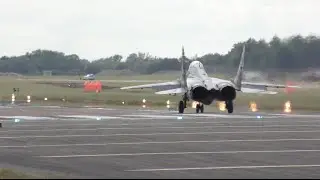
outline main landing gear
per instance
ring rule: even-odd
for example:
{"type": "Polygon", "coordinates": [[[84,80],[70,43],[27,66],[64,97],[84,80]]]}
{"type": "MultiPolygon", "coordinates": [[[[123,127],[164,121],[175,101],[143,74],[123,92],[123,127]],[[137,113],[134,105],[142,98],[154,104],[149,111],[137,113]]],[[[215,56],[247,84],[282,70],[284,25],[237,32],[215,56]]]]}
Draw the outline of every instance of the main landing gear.
{"type": "Polygon", "coordinates": [[[179,104],[179,113],[183,113],[185,108],[184,102],[182,101],[180,101],[179,104]]]}
{"type": "MultiPolygon", "coordinates": [[[[188,99],[184,96],[183,101],[182,99],[179,103],[179,112],[180,114],[184,113],[184,109],[185,109],[187,104],[186,104],[188,99]]],[[[226,110],[227,109],[229,114],[233,113],[233,101],[227,101],[225,102],[226,106],[226,110]]],[[[198,112],[203,113],[204,111],[204,105],[200,103],[196,105],[196,113],[200,113],[198,112]]]]}
{"type": "Polygon", "coordinates": [[[183,98],[184,99],[180,101],[179,104],[179,112],[180,114],[184,113],[184,109],[187,108],[187,101],[188,99],[186,94],[184,94],[183,98]]]}
{"type": "Polygon", "coordinates": [[[225,102],[226,106],[226,110],[227,109],[229,114],[232,113],[233,113],[233,102],[231,101],[227,101],[225,102]]]}
{"type": "MultiPolygon", "coordinates": [[[[185,105],[186,107],[186,103],[183,102],[185,101],[180,101],[179,104],[179,112],[180,114],[184,113],[184,109],[186,108],[185,105]]],[[[199,105],[201,104],[197,104],[196,107],[196,113],[200,113],[198,112],[203,113],[204,111],[204,105],[203,104],[199,105]]]]}
{"type": "MultiPolygon", "coordinates": [[[[179,112],[180,114],[184,113],[184,109],[187,108],[187,103],[188,99],[186,93],[183,97],[183,101],[182,99],[179,103],[179,112]]],[[[196,113],[200,113],[198,112],[203,113],[204,111],[204,105],[200,103],[196,105],[196,113]]]]}
{"type": "Polygon", "coordinates": [[[199,113],[199,110],[202,114],[204,110],[204,106],[202,103],[201,106],[199,102],[196,106],[196,113],[199,113]]]}

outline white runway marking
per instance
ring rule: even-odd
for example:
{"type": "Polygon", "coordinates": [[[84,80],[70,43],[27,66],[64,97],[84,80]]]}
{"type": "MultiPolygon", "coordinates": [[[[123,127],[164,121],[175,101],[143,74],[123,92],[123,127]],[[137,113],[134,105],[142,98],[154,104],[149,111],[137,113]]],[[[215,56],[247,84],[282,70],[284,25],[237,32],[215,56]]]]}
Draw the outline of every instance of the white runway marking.
{"type": "MultiPolygon", "coordinates": [[[[0,130],[0,133],[17,132],[44,132],[65,131],[86,131],[107,130],[140,130],[161,129],[205,129],[226,128],[275,128],[280,127],[278,128],[289,127],[309,127],[311,128],[316,127],[320,127],[320,125],[316,125],[310,124],[312,125],[259,125],[253,126],[255,125],[249,126],[239,126],[227,125],[207,126],[164,126],[156,127],[158,126],[142,127],[120,127],[92,128],[73,128],[75,127],[69,128],[65,128],[59,129],[61,128],[51,129],[22,129],[4,130],[0,130]]],[[[98,124],[97,124],[93,124],[91,125],[102,126],[98,124]]],[[[127,124],[119,124],[119,126],[124,125],[129,125],[127,124]]],[[[151,125],[149,124],[144,124],[147,125],[151,125]]]]}
{"type": "Polygon", "coordinates": [[[315,118],[319,118],[320,116],[320,114],[269,114],[272,115],[278,115],[288,117],[303,117],[308,118],[306,117],[315,118]]]}
{"type": "Polygon", "coordinates": [[[89,119],[95,119],[99,118],[104,119],[123,119],[122,117],[112,116],[102,116],[96,115],[98,116],[81,115],[58,115],[58,117],[67,118],[74,118],[89,119]]]}
{"type": "Polygon", "coordinates": [[[14,108],[11,106],[0,106],[0,108],[6,109],[10,108],[14,108]]]}
{"type": "Polygon", "coordinates": [[[141,114],[132,114],[130,115],[121,115],[119,116],[126,117],[136,117],[141,118],[139,117],[154,119],[154,118],[163,119],[175,119],[179,116],[165,115],[157,115],[141,114]]]}
{"type": "MultiPolygon", "coordinates": [[[[78,121],[93,120],[91,119],[98,120],[117,120],[115,119],[121,120],[142,121],[151,120],[155,121],[159,119],[171,119],[177,121],[178,117],[183,117],[178,122],[189,123],[210,123],[215,124],[219,123],[234,122],[240,123],[251,122],[279,122],[283,117],[282,122],[286,121],[286,116],[261,116],[262,118],[258,119],[256,115],[249,116],[241,115],[232,115],[210,114],[194,114],[172,115],[165,115],[157,114],[159,115],[145,114],[129,114],[125,115],[105,116],[101,116],[97,115],[59,115],[47,117],[46,116],[42,117],[32,116],[0,116],[3,120],[1,121],[12,121],[14,119],[29,120],[26,122],[38,122],[42,120],[48,120],[71,121],[78,121]],[[210,118],[211,117],[224,118],[227,120],[211,122],[210,121],[206,122],[197,122],[198,121],[190,122],[183,122],[186,120],[194,119],[194,117],[206,117],[210,118]],[[278,120],[265,120],[263,119],[278,118],[278,120]],[[252,120],[241,120],[243,119],[254,119],[252,120]]],[[[297,121],[293,120],[290,122],[320,122],[320,120],[301,120],[297,121]]],[[[296,117],[294,116],[287,116],[287,117],[296,117]]],[[[315,117],[314,115],[309,117],[315,117]]],[[[207,119],[202,119],[204,121],[207,119]]]]}
{"type": "Polygon", "coordinates": [[[49,106],[43,105],[44,106],[40,105],[36,105],[22,106],[17,105],[13,107],[18,108],[24,109],[31,108],[66,108],[68,107],[56,106],[51,106],[47,105],[49,106]]]}
{"type": "Polygon", "coordinates": [[[175,118],[179,117],[188,118],[198,117],[211,118],[216,118],[235,119],[258,119],[257,116],[263,117],[261,119],[277,118],[281,118],[285,119],[290,118],[319,118],[320,116],[320,115],[307,115],[287,114],[254,114],[244,115],[240,115],[232,114],[234,115],[216,114],[168,114],[164,115],[158,114],[131,114],[126,115],[121,115],[119,116],[130,117],[139,117],[158,118],[175,118]]]}
{"type": "MultiPolygon", "coordinates": [[[[257,115],[232,115],[216,114],[184,114],[187,116],[205,117],[210,117],[225,118],[253,118],[257,119],[257,115]]],[[[268,115],[266,116],[262,116],[265,118],[277,118],[282,116],[277,115],[279,116],[272,116],[268,115]]]]}
{"type": "Polygon", "coordinates": [[[66,158],[85,157],[106,157],[125,156],[141,156],[164,155],[178,155],[197,154],[230,154],[249,153],[292,153],[311,152],[320,152],[320,150],[266,150],[262,151],[225,151],[205,152],[169,152],[149,153],[129,153],[109,154],[97,154],[77,155],[64,155],[44,156],[39,156],[37,157],[48,158],[66,158]]]}
{"type": "MultiPolygon", "coordinates": [[[[238,118],[244,118],[257,119],[257,116],[253,115],[252,116],[238,115],[228,115],[210,114],[192,114],[174,115],[159,115],[141,114],[133,114],[129,115],[122,115],[120,116],[127,117],[145,117],[150,118],[167,119],[173,119],[179,117],[186,118],[203,117],[227,118],[231,119],[238,118]]],[[[262,118],[277,118],[282,116],[265,116],[262,118]]]]}
{"type": "Polygon", "coordinates": [[[22,145],[4,146],[0,146],[0,148],[25,148],[44,147],[63,147],[82,146],[99,146],[118,145],[138,145],[157,144],[174,144],[193,143],[227,143],[234,142],[232,143],[241,142],[277,142],[296,141],[320,141],[320,139],[252,139],[250,140],[222,140],[202,141],[176,141],[158,142],[154,141],[146,142],[127,142],[119,143],[121,142],[109,143],[97,143],[77,144],[58,144],[38,145],[22,145]]]}
{"type": "Polygon", "coordinates": [[[239,131],[219,132],[199,132],[189,133],[185,132],[177,133],[174,132],[170,133],[145,133],[133,134],[135,133],[129,134],[131,133],[125,134],[104,134],[84,135],[80,134],[68,135],[33,135],[27,136],[29,135],[19,136],[0,136],[0,139],[11,139],[30,138],[49,138],[76,137],[103,137],[122,136],[148,136],[167,135],[196,135],[215,134],[251,134],[270,133],[312,133],[317,132],[319,134],[320,130],[310,131],[266,131],[260,130],[262,131],[239,131]]]}
{"type": "Polygon", "coordinates": [[[255,166],[231,166],[213,167],[203,167],[185,168],[172,168],[154,169],[144,169],[128,170],[125,171],[147,172],[166,171],[175,171],[200,170],[221,170],[230,169],[228,170],[235,169],[254,169],[273,168],[307,168],[316,167],[320,167],[320,165],[315,164],[313,165],[273,165],[255,166]]]}
{"type": "MultiPolygon", "coordinates": [[[[18,123],[14,124],[14,127],[44,127],[42,126],[51,127],[59,127],[68,125],[77,126],[141,126],[148,125],[148,126],[152,125],[156,126],[157,125],[168,125],[168,126],[176,124],[221,124],[227,126],[229,126],[224,124],[233,123],[239,124],[246,123],[257,123],[264,124],[258,127],[265,127],[267,123],[281,123],[283,124],[288,123],[289,125],[293,123],[320,123],[320,120],[289,120],[291,121],[284,120],[278,119],[280,120],[266,120],[268,121],[260,120],[253,120],[245,121],[241,120],[237,121],[232,121],[227,120],[223,121],[209,121],[211,120],[205,121],[192,121],[176,120],[164,123],[151,121],[150,122],[142,123],[131,123],[107,124],[102,122],[104,121],[94,121],[98,123],[74,123],[52,124],[32,124],[34,125],[26,124],[20,124],[18,123]]],[[[129,118],[127,119],[116,119],[120,121],[123,120],[135,121],[136,119],[129,118]]],[[[77,121],[77,119],[68,119],[64,121],[77,121]]],[[[149,120],[148,118],[144,119],[140,118],[141,122],[143,120],[149,120]]],[[[24,123],[28,123],[31,121],[27,121],[24,123]]],[[[86,121],[84,120],[78,120],[81,121],[86,121]]],[[[12,120],[7,120],[10,121],[14,121],[12,120]]]]}
{"type": "Polygon", "coordinates": [[[54,122],[56,123],[58,121],[79,121],[98,120],[102,120],[100,121],[107,120],[112,120],[116,119],[123,120],[129,120],[142,121],[150,118],[131,118],[127,117],[109,116],[102,116],[96,115],[98,116],[80,115],[57,115],[59,116],[51,117],[43,117],[23,116],[0,116],[0,118],[2,122],[7,121],[7,122],[14,121],[14,119],[27,120],[23,122],[30,123],[36,123],[40,122],[44,120],[53,120],[51,121],[45,121],[48,122],[54,122]]]}
{"type": "Polygon", "coordinates": [[[128,120],[137,121],[150,120],[150,118],[138,118],[115,116],[103,116],[95,115],[97,116],[83,115],[59,115],[56,117],[66,118],[68,119],[60,119],[58,120],[66,120],[64,121],[72,120],[76,120],[74,121],[81,120],[98,120],[96,119],[100,118],[100,120],[115,120],[113,119],[122,120],[128,120]],[[69,119],[67,118],[72,118],[73,119],[69,119]]]}
{"type": "Polygon", "coordinates": [[[58,118],[49,117],[45,117],[33,116],[0,116],[0,118],[5,119],[17,119],[32,120],[45,120],[43,119],[48,120],[53,120],[58,118]]]}
{"type": "Polygon", "coordinates": [[[165,110],[158,110],[144,109],[137,109],[137,111],[148,112],[154,112],[167,113],[171,113],[169,111],[165,110]]]}
{"type": "Polygon", "coordinates": [[[83,107],[87,109],[98,110],[105,110],[109,111],[120,110],[118,109],[109,108],[95,107],[89,106],[85,106],[83,107]]]}
{"type": "MultiPolygon", "coordinates": [[[[69,123],[53,124],[32,124],[34,125],[26,124],[21,124],[17,123],[12,126],[15,127],[47,127],[57,127],[74,126],[72,127],[79,126],[121,126],[138,125],[142,125],[140,124],[130,124],[126,123],[112,124],[102,124],[101,122],[99,123],[69,123]]],[[[150,123],[149,123],[145,125],[150,125],[150,123]]],[[[166,125],[166,123],[163,123],[163,125],[166,125]]],[[[98,120],[97,122],[99,122],[98,120]]]]}

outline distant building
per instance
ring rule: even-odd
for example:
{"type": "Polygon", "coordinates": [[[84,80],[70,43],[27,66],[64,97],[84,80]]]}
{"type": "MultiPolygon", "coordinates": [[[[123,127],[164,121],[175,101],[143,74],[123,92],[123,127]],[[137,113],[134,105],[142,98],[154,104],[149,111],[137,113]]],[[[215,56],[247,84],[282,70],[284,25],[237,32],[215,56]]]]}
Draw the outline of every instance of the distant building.
{"type": "Polygon", "coordinates": [[[301,74],[301,79],[305,81],[320,81],[320,70],[312,70],[301,74]]]}

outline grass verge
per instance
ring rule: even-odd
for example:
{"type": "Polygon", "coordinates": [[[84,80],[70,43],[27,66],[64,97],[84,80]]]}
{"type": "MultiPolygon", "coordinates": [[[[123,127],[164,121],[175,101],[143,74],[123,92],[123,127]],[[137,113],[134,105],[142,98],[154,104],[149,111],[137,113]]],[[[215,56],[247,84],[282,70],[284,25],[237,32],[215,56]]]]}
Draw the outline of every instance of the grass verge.
{"type": "MultiPolygon", "coordinates": [[[[46,81],[44,84],[43,80],[31,81],[26,79],[22,80],[18,80],[13,78],[1,78],[0,82],[2,86],[0,90],[0,100],[3,102],[11,102],[11,96],[13,92],[13,88],[19,88],[20,91],[15,94],[16,95],[15,100],[18,102],[27,102],[27,96],[31,96],[31,104],[38,105],[49,105],[72,106],[82,105],[95,106],[93,105],[102,106],[142,106],[142,99],[146,99],[148,107],[166,107],[166,100],[170,100],[173,107],[176,106],[182,96],[156,95],[153,90],[120,90],[120,87],[141,84],[145,84],[134,82],[127,83],[119,82],[104,82],[104,90],[100,93],[96,93],[92,92],[88,93],[84,92],[82,82],[76,82],[71,86],[69,81],[54,82],[46,81]],[[43,100],[47,97],[47,101],[43,100]]],[[[237,98],[235,101],[235,108],[240,107],[249,107],[250,102],[253,101],[258,105],[258,109],[263,110],[273,110],[277,111],[283,109],[285,102],[290,101],[294,110],[305,111],[320,111],[320,102],[319,89],[297,89],[294,93],[286,94],[281,89],[278,95],[268,95],[250,94],[238,93],[237,98]]],[[[211,109],[211,107],[216,108],[216,104],[205,107],[211,109]]]]}
{"type": "Polygon", "coordinates": [[[28,174],[21,172],[20,172],[10,169],[1,168],[0,171],[0,179],[43,179],[43,177],[40,177],[28,174]]]}

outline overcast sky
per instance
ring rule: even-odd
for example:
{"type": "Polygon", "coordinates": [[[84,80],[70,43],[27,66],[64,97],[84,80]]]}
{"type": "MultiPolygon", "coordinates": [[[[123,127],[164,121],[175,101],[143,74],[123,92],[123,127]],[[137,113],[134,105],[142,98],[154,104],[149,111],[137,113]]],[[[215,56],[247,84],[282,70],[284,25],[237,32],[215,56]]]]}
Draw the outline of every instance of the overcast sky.
{"type": "Polygon", "coordinates": [[[0,42],[1,56],[21,55],[36,49],[45,49],[61,51],[67,54],[77,54],[82,58],[90,60],[110,56],[117,53],[126,57],[129,53],[141,51],[150,53],[156,56],[165,57],[180,57],[181,45],[185,46],[186,56],[201,55],[211,52],[227,53],[235,42],[247,40],[250,36],[257,39],[264,38],[269,41],[274,34],[284,37],[299,33],[303,35],[320,34],[320,26],[319,22],[320,14],[320,0],[0,0],[0,42]]]}

